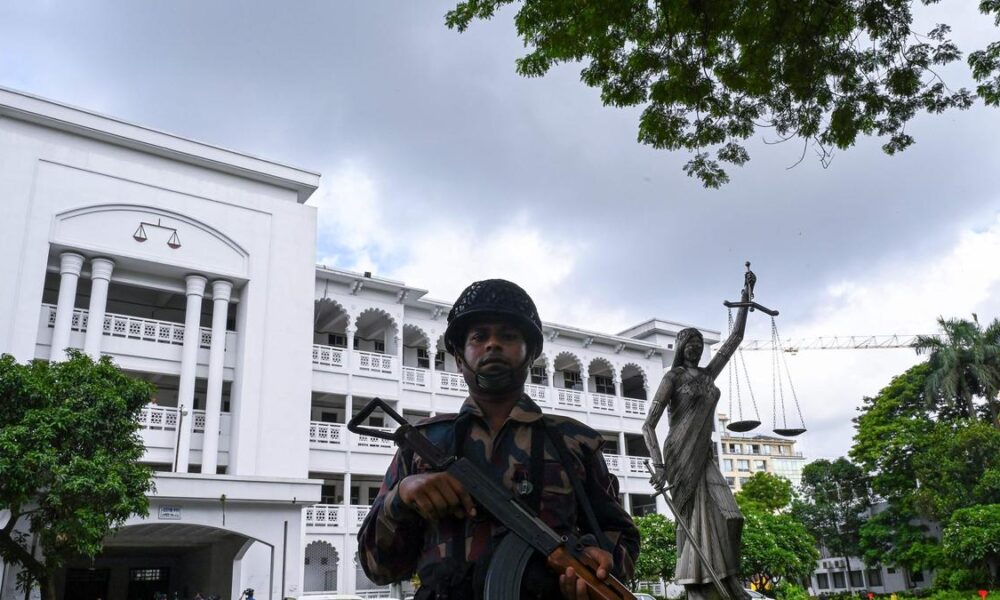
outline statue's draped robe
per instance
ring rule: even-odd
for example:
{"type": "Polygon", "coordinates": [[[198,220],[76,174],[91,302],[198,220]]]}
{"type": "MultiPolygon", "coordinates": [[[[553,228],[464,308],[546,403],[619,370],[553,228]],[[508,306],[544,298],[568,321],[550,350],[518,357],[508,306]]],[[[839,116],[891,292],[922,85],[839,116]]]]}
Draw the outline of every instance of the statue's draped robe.
{"type": "MultiPolygon", "coordinates": [[[[720,393],[710,377],[701,369],[678,369],[678,376],[668,404],[669,430],[664,447],[664,461],[668,484],[672,485],[671,493],[678,515],[689,527],[693,540],[702,550],[720,580],[739,573],[739,557],[743,518],[730,490],[713,457],[712,440],[713,420],[720,393]]],[[[679,526],[677,532],[678,557],[676,571],[676,582],[682,584],[709,584],[712,580],[686,535],[679,526]]]]}

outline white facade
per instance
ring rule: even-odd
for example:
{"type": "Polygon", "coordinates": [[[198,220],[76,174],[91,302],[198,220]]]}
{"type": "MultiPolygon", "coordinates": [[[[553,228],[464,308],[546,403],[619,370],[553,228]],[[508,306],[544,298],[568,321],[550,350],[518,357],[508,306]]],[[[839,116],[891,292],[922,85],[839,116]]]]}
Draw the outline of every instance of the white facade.
{"type": "MultiPolygon", "coordinates": [[[[356,534],[394,451],[384,441],[348,433],[345,423],[372,397],[382,397],[409,419],[458,410],[467,390],[452,358],[442,354],[448,304],[426,298],[426,292],[403,283],[315,265],[315,210],[303,204],[319,183],[316,174],[172,136],[0,88],[0,191],[6,215],[0,226],[4,286],[0,290],[0,350],[21,360],[61,358],[68,347],[111,356],[120,367],[155,384],[159,392],[142,414],[146,460],[158,470],[149,518],[132,520],[110,539],[94,564],[72,565],[61,577],[59,597],[74,600],[86,589],[106,600],[121,600],[157,590],[187,599],[197,592],[236,599],[245,587],[256,588],[256,598],[279,598],[332,590],[384,597],[356,568],[356,534]]],[[[637,514],[656,508],[645,467],[641,430],[649,398],[672,356],[673,338],[682,325],[654,319],[615,336],[547,323],[544,355],[537,362],[527,392],[547,411],[575,416],[604,434],[609,467],[619,478],[625,507],[637,514]]],[[[13,598],[14,568],[2,569],[0,599],[13,598]]],[[[703,330],[708,344],[718,341],[718,332],[703,330]]],[[[392,426],[375,414],[370,426],[392,426]]]]}

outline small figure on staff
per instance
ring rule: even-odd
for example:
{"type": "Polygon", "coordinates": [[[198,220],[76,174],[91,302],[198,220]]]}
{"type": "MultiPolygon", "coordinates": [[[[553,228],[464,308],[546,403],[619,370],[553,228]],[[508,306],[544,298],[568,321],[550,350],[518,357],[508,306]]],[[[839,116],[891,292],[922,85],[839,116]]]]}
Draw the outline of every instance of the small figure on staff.
{"type": "Polygon", "coordinates": [[[695,328],[684,329],[677,334],[673,367],[662,377],[643,428],[643,435],[652,460],[652,485],[662,494],[669,488],[672,498],[671,506],[679,523],[677,534],[678,557],[675,575],[676,581],[685,587],[689,600],[742,600],[748,597],[738,577],[743,517],[714,457],[712,436],[716,407],[721,392],[714,382],[742,342],[749,309],[756,308],[771,312],[753,302],[753,290],[756,280],[747,263],[747,272],[740,302],[725,304],[739,308],[731,334],[706,367],[698,367],[704,348],[703,334],[695,328]],[[669,431],[661,453],[655,429],[665,409],[668,415],[669,431]]]}

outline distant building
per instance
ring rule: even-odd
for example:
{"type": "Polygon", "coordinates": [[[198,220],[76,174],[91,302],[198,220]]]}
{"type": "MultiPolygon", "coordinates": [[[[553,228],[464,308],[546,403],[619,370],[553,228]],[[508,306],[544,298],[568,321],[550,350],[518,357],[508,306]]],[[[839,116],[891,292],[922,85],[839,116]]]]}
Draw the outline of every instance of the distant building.
{"type": "Polygon", "coordinates": [[[721,472],[734,492],[740,490],[744,482],[756,472],[765,472],[786,478],[796,487],[800,485],[802,470],[807,461],[801,452],[795,451],[795,440],[765,435],[736,434],[728,431],[725,426],[731,421],[726,414],[719,413],[717,417],[719,437],[719,464],[721,472]]]}

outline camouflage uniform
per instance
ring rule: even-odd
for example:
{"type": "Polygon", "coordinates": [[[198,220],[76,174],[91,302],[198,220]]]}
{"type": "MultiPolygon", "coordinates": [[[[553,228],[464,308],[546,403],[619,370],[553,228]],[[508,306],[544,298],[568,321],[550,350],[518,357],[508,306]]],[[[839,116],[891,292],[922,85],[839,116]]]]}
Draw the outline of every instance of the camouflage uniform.
{"type": "MultiPolygon", "coordinates": [[[[532,492],[536,487],[522,484],[539,475],[543,482],[541,493],[534,491],[532,501],[542,519],[558,533],[579,533],[587,529],[569,478],[558,457],[558,451],[540,425],[561,437],[602,530],[613,546],[614,574],[623,581],[630,580],[639,548],[639,532],[618,501],[616,490],[600,449],[604,440],[597,432],[572,418],[543,414],[529,397],[523,395],[494,439],[480,410],[471,398],[467,399],[458,414],[445,414],[418,422],[419,429],[438,447],[470,459],[516,493],[532,492]],[[541,454],[544,443],[544,468],[531,469],[530,456],[541,454]],[[460,447],[455,444],[456,423],[464,422],[458,429],[467,432],[460,447]],[[538,434],[544,442],[532,442],[538,434]]],[[[405,476],[430,470],[422,460],[408,452],[397,452],[358,536],[360,561],[369,579],[382,585],[420,574],[421,580],[466,577],[467,573],[442,573],[442,569],[460,571],[476,564],[485,565],[507,531],[481,510],[474,519],[446,518],[436,523],[428,522],[399,498],[397,485],[405,476]],[[463,540],[465,550],[461,561],[455,556],[463,540]]],[[[479,569],[474,586],[478,597],[486,569],[479,569]]],[[[589,532],[581,536],[585,545],[597,545],[597,538],[589,532]]],[[[555,585],[558,578],[545,574],[546,586],[555,585]]]]}

